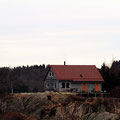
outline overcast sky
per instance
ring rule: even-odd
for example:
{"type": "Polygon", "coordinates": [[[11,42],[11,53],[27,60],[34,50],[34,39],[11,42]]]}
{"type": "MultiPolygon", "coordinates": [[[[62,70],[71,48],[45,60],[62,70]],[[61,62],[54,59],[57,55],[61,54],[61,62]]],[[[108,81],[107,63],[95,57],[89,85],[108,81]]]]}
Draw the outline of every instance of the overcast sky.
{"type": "Polygon", "coordinates": [[[0,0],[0,67],[5,66],[11,66],[11,67],[20,65],[49,64],[63,64],[64,60],[69,64],[89,65],[93,64],[97,65],[97,68],[101,66],[103,62],[110,63],[112,59],[119,60],[120,58],[120,0],[0,0]]]}

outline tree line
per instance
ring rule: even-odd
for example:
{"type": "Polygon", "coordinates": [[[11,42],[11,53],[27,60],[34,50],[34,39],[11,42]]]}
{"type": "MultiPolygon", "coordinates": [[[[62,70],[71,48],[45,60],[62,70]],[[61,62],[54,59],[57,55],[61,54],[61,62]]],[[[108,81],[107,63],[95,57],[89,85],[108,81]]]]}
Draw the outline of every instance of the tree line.
{"type": "Polygon", "coordinates": [[[0,68],[0,94],[14,92],[14,93],[29,92],[33,92],[44,91],[44,79],[49,67],[45,67],[44,63],[43,65],[26,66],[18,67],[11,68],[7,67],[0,68]]]}
{"type": "Polygon", "coordinates": [[[108,92],[110,92],[113,97],[115,96],[116,97],[120,97],[119,90],[120,92],[120,61],[113,61],[111,66],[110,67],[104,63],[103,64],[101,67],[100,72],[104,80],[103,86],[103,90],[104,90],[108,92]]]}

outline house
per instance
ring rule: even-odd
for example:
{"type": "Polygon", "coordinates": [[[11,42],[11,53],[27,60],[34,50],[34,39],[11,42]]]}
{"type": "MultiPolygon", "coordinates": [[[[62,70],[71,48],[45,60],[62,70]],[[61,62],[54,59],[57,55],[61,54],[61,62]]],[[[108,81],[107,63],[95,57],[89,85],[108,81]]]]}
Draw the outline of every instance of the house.
{"type": "Polygon", "coordinates": [[[44,84],[45,87],[45,91],[78,91],[76,92],[84,91],[88,92],[95,91],[102,91],[102,82],[104,81],[101,75],[96,67],[97,66],[91,65],[50,65],[50,68],[46,76],[44,84]]]}

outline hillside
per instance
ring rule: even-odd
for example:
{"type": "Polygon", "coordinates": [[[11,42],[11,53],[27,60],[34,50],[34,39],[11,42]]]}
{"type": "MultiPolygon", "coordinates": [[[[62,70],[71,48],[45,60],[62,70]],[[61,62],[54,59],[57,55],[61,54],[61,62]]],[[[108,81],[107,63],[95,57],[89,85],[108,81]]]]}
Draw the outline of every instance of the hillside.
{"type": "Polygon", "coordinates": [[[9,118],[6,119],[9,120],[14,120],[10,117],[8,117],[9,116],[13,116],[13,117],[18,115],[19,117],[20,118],[15,120],[19,120],[44,120],[119,120],[120,118],[120,100],[118,99],[111,98],[107,99],[97,98],[82,98],[74,93],[52,93],[46,92],[44,93],[38,93],[20,94],[16,94],[8,96],[3,99],[0,100],[0,110],[1,112],[0,119],[5,118],[5,115],[9,118]]]}

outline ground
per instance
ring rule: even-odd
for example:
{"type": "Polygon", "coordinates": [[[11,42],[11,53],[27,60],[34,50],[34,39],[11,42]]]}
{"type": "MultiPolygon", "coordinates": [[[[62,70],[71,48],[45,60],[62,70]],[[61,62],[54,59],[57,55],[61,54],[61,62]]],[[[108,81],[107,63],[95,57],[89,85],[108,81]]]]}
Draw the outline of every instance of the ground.
{"type": "Polygon", "coordinates": [[[110,98],[84,98],[79,96],[75,93],[59,92],[45,92],[41,93],[32,93],[16,94],[10,95],[5,97],[0,100],[0,120],[10,120],[118,120],[120,117],[120,99],[110,98]],[[13,118],[17,118],[18,119],[13,119],[13,118]]]}

